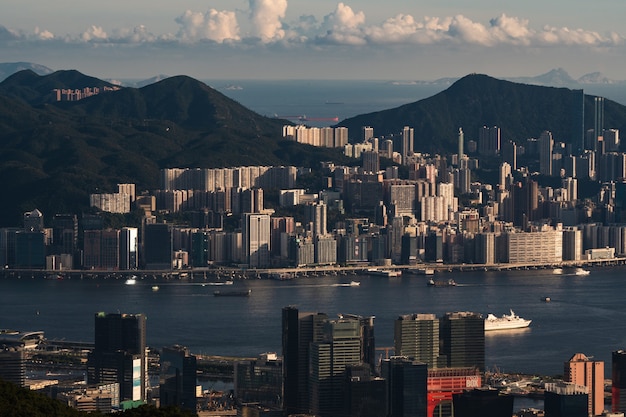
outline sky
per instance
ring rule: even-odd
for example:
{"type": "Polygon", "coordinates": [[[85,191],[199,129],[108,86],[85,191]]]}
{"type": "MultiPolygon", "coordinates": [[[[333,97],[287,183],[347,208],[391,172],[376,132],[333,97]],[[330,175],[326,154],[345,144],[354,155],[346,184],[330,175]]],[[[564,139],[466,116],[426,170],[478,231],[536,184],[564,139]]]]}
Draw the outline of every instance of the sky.
{"type": "Polygon", "coordinates": [[[458,77],[471,73],[482,73],[497,77],[535,76],[561,67],[575,78],[597,71],[611,79],[624,80],[626,63],[626,2],[619,0],[346,0],[341,2],[326,0],[54,0],[3,0],[0,16],[0,62],[26,61],[47,66],[54,70],[76,69],[88,75],[109,79],[145,79],[159,75],[187,75],[200,79],[342,79],[431,80],[446,77],[458,77]]]}

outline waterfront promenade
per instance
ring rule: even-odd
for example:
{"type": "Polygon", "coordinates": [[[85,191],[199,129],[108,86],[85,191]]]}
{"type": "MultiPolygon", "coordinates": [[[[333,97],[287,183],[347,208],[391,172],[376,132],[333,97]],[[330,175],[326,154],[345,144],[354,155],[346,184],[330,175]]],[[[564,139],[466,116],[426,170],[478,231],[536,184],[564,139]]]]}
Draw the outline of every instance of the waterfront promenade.
{"type": "Polygon", "coordinates": [[[408,265],[392,265],[376,266],[365,264],[272,268],[260,268],[262,269],[223,266],[200,268],[189,268],[165,270],[77,270],[71,269],[55,270],[33,269],[4,269],[0,274],[4,278],[49,278],[53,279],[74,278],[129,278],[134,276],[138,278],[195,279],[288,279],[300,277],[320,277],[332,275],[345,275],[368,274],[372,269],[400,271],[417,275],[431,273],[436,273],[474,271],[506,271],[540,269],[600,267],[620,266],[626,264],[626,256],[607,259],[564,261],[549,264],[539,263],[530,263],[516,264],[508,263],[486,264],[469,264],[419,263],[408,265]]]}

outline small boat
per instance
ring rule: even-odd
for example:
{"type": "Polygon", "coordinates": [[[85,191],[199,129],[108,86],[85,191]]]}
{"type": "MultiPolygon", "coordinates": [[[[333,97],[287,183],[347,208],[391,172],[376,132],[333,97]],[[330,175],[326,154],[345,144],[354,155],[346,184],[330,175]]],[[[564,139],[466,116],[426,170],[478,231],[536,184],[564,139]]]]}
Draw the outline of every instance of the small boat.
{"type": "Polygon", "coordinates": [[[452,279],[450,279],[446,281],[436,281],[432,279],[428,279],[427,284],[428,286],[439,287],[453,287],[457,285],[455,281],[452,279]]]}
{"type": "Polygon", "coordinates": [[[591,272],[582,268],[576,268],[575,272],[574,270],[574,275],[583,276],[591,274],[589,273],[591,272]]]}
{"type": "Polygon", "coordinates": [[[551,298],[549,297],[543,297],[541,300],[541,301],[546,302],[550,302],[551,300],[551,298]]]}
{"type": "Polygon", "coordinates": [[[136,283],[136,277],[137,276],[133,275],[125,281],[125,284],[128,285],[135,285],[136,283]]]}
{"type": "Polygon", "coordinates": [[[351,287],[360,286],[360,282],[358,281],[351,281],[350,284],[351,287]]]}
{"type": "Polygon", "coordinates": [[[554,268],[552,271],[553,274],[561,274],[563,273],[563,269],[561,268],[554,268]]]}
{"type": "Polygon", "coordinates": [[[152,287],[152,291],[157,291],[159,290],[159,286],[155,285],[153,286],[152,287]]]}
{"type": "Polygon", "coordinates": [[[242,297],[246,297],[250,296],[251,292],[250,288],[249,290],[233,291],[214,291],[214,296],[223,296],[242,297]]]}

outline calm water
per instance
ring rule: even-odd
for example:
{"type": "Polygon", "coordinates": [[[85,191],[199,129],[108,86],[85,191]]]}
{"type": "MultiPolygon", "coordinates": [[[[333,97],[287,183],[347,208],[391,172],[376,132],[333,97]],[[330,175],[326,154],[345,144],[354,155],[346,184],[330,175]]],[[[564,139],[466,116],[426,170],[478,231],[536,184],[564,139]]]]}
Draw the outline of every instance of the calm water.
{"type": "MultiPolygon", "coordinates": [[[[306,116],[310,118],[330,118],[337,117],[341,120],[358,115],[393,108],[429,97],[449,87],[445,85],[414,84],[403,82],[396,83],[387,81],[361,80],[283,80],[279,81],[257,80],[207,80],[207,84],[259,114],[270,117],[279,116],[306,116]]],[[[626,84],[618,85],[584,85],[585,94],[602,96],[626,105],[626,84]]],[[[308,121],[307,124],[313,126],[328,126],[336,123],[331,121],[308,121]]]]}
{"type": "Polygon", "coordinates": [[[174,281],[139,280],[135,286],[126,286],[123,280],[87,279],[68,279],[60,281],[26,278],[0,279],[0,327],[24,330],[44,330],[47,337],[79,341],[93,341],[93,314],[99,311],[147,314],[148,320],[147,342],[156,348],[177,343],[189,347],[192,352],[219,355],[254,356],[267,351],[281,352],[281,308],[288,305],[295,305],[303,311],[320,311],[334,317],[338,312],[375,316],[376,343],[378,347],[393,346],[393,322],[400,314],[433,313],[440,315],[452,311],[470,311],[500,315],[512,309],[522,317],[534,320],[528,329],[488,334],[486,340],[486,363],[489,368],[498,367],[501,371],[561,375],[564,362],[578,351],[605,362],[605,369],[609,371],[612,351],[626,347],[626,304],[624,300],[625,268],[593,268],[589,276],[555,275],[549,270],[498,272],[469,272],[440,274],[439,279],[455,278],[459,286],[449,288],[434,288],[426,286],[424,277],[387,278],[364,276],[343,276],[319,278],[303,278],[287,282],[264,280],[235,281],[233,289],[251,288],[251,297],[213,297],[213,291],[219,288],[202,279],[174,281]],[[361,281],[360,287],[344,286],[352,280],[361,281]],[[547,303],[540,300],[547,295],[553,300],[547,303]],[[156,282],[161,288],[157,291],[151,291],[156,282]]]}

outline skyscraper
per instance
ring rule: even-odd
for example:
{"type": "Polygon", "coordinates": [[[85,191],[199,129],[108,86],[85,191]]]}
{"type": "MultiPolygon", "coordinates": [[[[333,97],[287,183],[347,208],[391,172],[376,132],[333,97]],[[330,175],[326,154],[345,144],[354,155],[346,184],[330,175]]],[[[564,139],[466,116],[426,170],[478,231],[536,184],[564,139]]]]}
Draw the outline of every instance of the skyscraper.
{"type": "Polygon", "coordinates": [[[459,161],[460,161],[464,154],[464,134],[462,128],[459,128],[458,135],[458,157],[459,161]]]}
{"type": "Polygon", "coordinates": [[[360,336],[360,324],[359,319],[352,317],[345,317],[340,319],[325,321],[324,326],[323,340],[310,344],[310,408],[312,413],[324,417],[328,417],[340,415],[343,407],[342,389],[344,382],[344,372],[349,365],[359,364],[361,355],[360,336]]]}
{"type": "Polygon", "coordinates": [[[388,411],[387,416],[392,417],[426,417],[428,406],[427,396],[428,390],[428,371],[427,364],[409,359],[405,357],[396,356],[383,360],[381,374],[387,381],[388,411]]]}
{"type": "Polygon", "coordinates": [[[594,136],[594,142],[595,146],[593,150],[597,153],[600,153],[599,144],[600,144],[604,129],[604,98],[596,96],[594,99],[594,130],[593,128],[594,136]]]}
{"type": "Polygon", "coordinates": [[[587,387],[589,393],[588,398],[588,414],[592,416],[603,414],[604,406],[604,361],[592,361],[585,355],[581,353],[577,353],[571,357],[569,361],[564,363],[564,381],[587,387]]]}
{"type": "Polygon", "coordinates": [[[540,173],[548,176],[552,175],[552,158],[554,142],[550,131],[543,131],[540,136],[539,139],[540,165],[540,173]]]}
{"type": "Polygon", "coordinates": [[[472,367],[476,367],[483,372],[485,368],[485,349],[484,320],[481,314],[470,312],[454,312],[452,313],[446,313],[440,320],[440,354],[445,357],[445,363],[447,367],[455,368],[472,367]]]}
{"type": "Polygon", "coordinates": [[[246,261],[250,268],[266,267],[270,265],[270,216],[265,214],[258,214],[244,213],[242,216],[242,230],[244,250],[246,261]]]}
{"type": "Polygon", "coordinates": [[[160,406],[176,406],[186,410],[196,412],[196,368],[196,357],[190,353],[188,349],[182,346],[177,345],[163,348],[160,357],[160,406]]]}
{"type": "Polygon", "coordinates": [[[413,153],[414,139],[414,129],[408,126],[404,126],[402,133],[401,151],[402,159],[402,164],[407,164],[407,157],[413,153]]]}
{"type": "Polygon", "coordinates": [[[145,401],[146,385],[146,316],[139,314],[135,315],[129,314],[108,314],[100,312],[95,314],[95,343],[94,350],[88,355],[88,382],[92,384],[116,382],[120,384],[120,401],[130,400],[135,401],[145,401]]]}
{"type": "Polygon", "coordinates": [[[439,352],[439,319],[433,314],[415,314],[411,315],[403,315],[397,318],[394,323],[394,333],[395,353],[399,356],[405,356],[417,361],[425,363],[431,368],[436,368],[438,364],[439,352]]]}
{"type": "Polygon", "coordinates": [[[496,126],[492,127],[483,126],[479,130],[479,140],[478,144],[479,148],[479,154],[486,156],[492,156],[496,155],[500,152],[501,144],[501,132],[500,128],[496,126]]]}
{"type": "Polygon", "coordinates": [[[322,340],[324,324],[328,319],[327,315],[322,313],[305,313],[292,306],[282,308],[282,344],[283,366],[283,407],[286,414],[308,413],[310,409],[309,355],[311,343],[322,340]]]}
{"type": "Polygon", "coordinates": [[[626,412],[626,351],[622,349],[612,352],[612,412],[626,412]]]}

